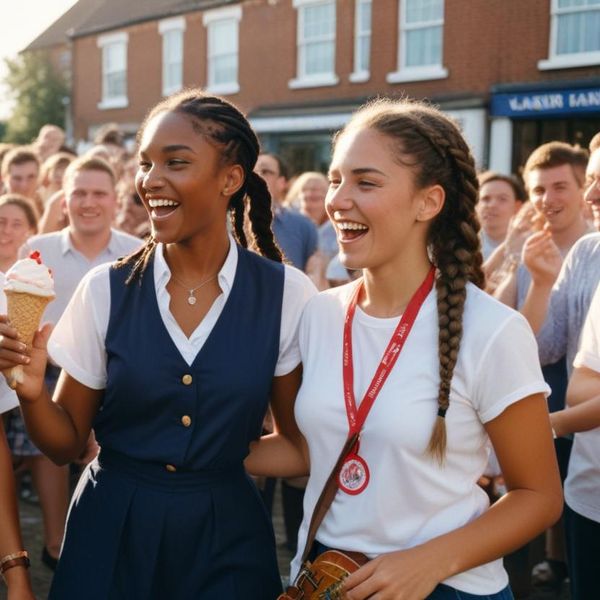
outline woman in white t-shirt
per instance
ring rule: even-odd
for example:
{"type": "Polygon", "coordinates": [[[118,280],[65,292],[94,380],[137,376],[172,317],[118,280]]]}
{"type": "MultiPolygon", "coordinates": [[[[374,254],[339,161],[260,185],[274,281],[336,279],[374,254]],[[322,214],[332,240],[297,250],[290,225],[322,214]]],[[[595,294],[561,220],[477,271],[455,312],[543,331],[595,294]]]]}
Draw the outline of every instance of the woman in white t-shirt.
{"type": "MultiPolygon", "coordinates": [[[[295,416],[307,443],[308,452],[275,435],[254,444],[246,467],[265,475],[300,473],[310,461],[310,477],[304,502],[305,516],[298,537],[300,556],[315,503],[349,434],[361,430],[360,440],[343,462],[335,497],[316,534],[315,553],[331,548],[364,553],[372,560],[344,580],[344,597],[350,600],[512,598],[501,557],[534,537],[559,518],[562,500],[544,394],[549,391],[541,375],[534,338],[524,318],[479,290],[483,282],[476,215],[477,183],[473,159],[456,125],[434,108],[405,101],[379,100],[361,109],[336,139],[326,205],[337,231],[341,260],[347,268],[364,270],[362,280],[321,293],[307,304],[299,330],[304,379],[295,405],[295,416]],[[496,451],[509,491],[492,508],[477,482],[487,463],[489,439],[496,451]],[[361,409],[373,403],[361,429],[361,409]]],[[[298,555],[292,564],[292,579],[300,568],[298,555]]]]}
{"type": "Polygon", "coordinates": [[[553,428],[557,437],[575,433],[565,485],[565,521],[572,600],[583,600],[600,597],[600,581],[597,574],[597,569],[600,562],[600,351],[600,288],[598,288],[591,303],[582,334],[580,348],[574,360],[574,369],[567,393],[568,408],[551,415],[553,428]]]}

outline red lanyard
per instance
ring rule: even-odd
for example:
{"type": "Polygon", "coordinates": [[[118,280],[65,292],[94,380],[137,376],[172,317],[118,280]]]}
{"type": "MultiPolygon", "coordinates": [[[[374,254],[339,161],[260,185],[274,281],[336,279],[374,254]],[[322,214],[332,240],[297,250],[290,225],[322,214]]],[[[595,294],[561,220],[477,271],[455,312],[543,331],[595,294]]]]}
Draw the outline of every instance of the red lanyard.
{"type": "MultiPolygon", "coordinates": [[[[366,393],[358,409],[357,410],[354,392],[354,377],[352,346],[352,323],[361,290],[363,286],[362,282],[357,286],[348,308],[344,324],[343,345],[343,370],[344,396],[349,426],[348,438],[361,431],[368,414],[397,359],[410,332],[423,303],[433,286],[436,268],[432,266],[423,282],[409,302],[390,340],[379,365],[366,393]]],[[[354,448],[354,452],[358,453],[358,448],[354,448]]]]}

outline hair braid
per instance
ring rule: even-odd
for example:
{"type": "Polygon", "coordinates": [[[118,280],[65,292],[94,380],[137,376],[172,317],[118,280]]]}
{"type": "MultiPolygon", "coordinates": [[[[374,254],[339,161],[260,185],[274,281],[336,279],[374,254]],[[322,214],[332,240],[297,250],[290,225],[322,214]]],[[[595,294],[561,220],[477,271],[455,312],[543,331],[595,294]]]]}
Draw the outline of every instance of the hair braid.
{"type": "Polygon", "coordinates": [[[131,271],[127,278],[125,283],[128,284],[136,279],[141,283],[142,277],[156,247],[156,243],[153,237],[149,237],[140,249],[125,257],[118,260],[116,264],[116,268],[122,268],[128,265],[131,265],[131,271]]]}
{"type": "Polygon", "coordinates": [[[245,183],[244,186],[233,195],[229,203],[229,216],[233,231],[237,241],[242,247],[247,248],[248,244],[245,228],[245,207],[244,203],[245,191],[245,183]]]}
{"type": "Polygon", "coordinates": [[[429,235],[432,258],[438,270],[436,285],[439,333],[438,338],[439,373],[438,409],[434,427],[428,446],[428,453],[441,463],[444,459],[447,439],[445,417],[450,401],[451,382],[457,362],[463,331],[463,315],[466,298],[466,286],[469,281],[482,288],[484,284],[484,278],[478,233],[479,225],[475,215],[478,184],[474,162],[470,152],[461,135],[452,129],[442,132],[432,127],[423,127],[423,133],[435,147],[442,151],[450,165],[455,181],[454,191],[455,201],[447,201],[441,214],[433,223],[429,235]]]}
{"type": "Polygon", "coordinates": [[[484,280],[478,231],[479,225],[475,212],[478,184],[473,157],[456,124],[435,108],[408,100],[394,101],[384,99],[374,101],[359,112],[350,123],[350,127],[365,127],[372,128],[397,143],[396,160],[414,169],[418,189],[439,183],[444,189],[446,196],[443,208],[431,224],[428,234],[428,245],[431,258],[438,271],[436,286],[439,333],[438,332],[439,384],[437,402],[438,408],[434,428],[426,451],[441,463],[444,459],[446,444],[445,416],[449,406],[452,377],[457,363],[463,330],[462,322],[468,281],[483,288],[484,280]]]}
{"type": "Polygon", "coordinates": [[[277,244],[273,234],[272,227],[273,214],[271,204],[271,197],[264,179],[254,172],[249,175],[247,183],[247,194],[250,199],[249,214],[253,236],[258,250],[260,254],[278,262],[283,262],[283,255],[281,250],[277,244]]]}

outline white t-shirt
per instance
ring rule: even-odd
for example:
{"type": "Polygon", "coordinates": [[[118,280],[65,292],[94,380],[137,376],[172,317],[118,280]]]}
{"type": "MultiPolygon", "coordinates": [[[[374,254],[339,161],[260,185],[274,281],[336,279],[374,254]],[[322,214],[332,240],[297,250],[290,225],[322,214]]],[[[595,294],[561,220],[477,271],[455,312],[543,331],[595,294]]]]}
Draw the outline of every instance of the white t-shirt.
{"type": "MultiPolygon", "coordinates": [[[[316,536],[326,546],[376,555],[413,547],[468,523],[488,509],[488,497],[476,483],[486,466],[489,450],[488,439],[483,424],[495,418],[510,405],[531,394],[550,392],[541,375],[535,339],[524,317],[495,300],[474,286],[469,284],[464,314],[464,333],[452,384],[450,405],[446,417],[448,444],[443,468],[425,454],[436,416],[439,379],[437,310],[435,290],[426,298],[402,351],[367,418],[361,438],[360,453],[370,467],[370,483],[364,492],[353,496],[338,492],[316,536]]],[[[325,291],[309,301],[301,321],[299,336],[303,367],[303,383],[296,402],[296,418],[310,449],[311,473],[304,501],[304,518],[299,535],[299,554],[304,548],[310,515],[348,434],[348,425],[343,395],[342,356],[343,324],[347,305],[355,283],[325,291]]],[[[363,398],[399,318],[373,318],[357,308],[353,324],[354,388],[357,404],[363,398]]],[[[490,594],[502,590],[509,582],[500,559],[449,578],[445,583],[471,594],[490,594]]],[[[291,563],[293,577],[299,568],[299,555],[291,563]]]]}
{"type": "MultiPolygon", "coordinates": [[[[600,427],[593,430],[575,433],[568,469],[568,475],[564,485],[565,499],[570,508],[579,514],[589,519],[600,523],[600,427]]],[[[580,348],[574,360],[574,367],[585,367],[600,373],[600,287],[598,287],[593,297],[582,332],[580,348]]]]}
{"type": "MultiPolygon", "coordinates": [[[[89,272],[81,282],[53,332],[49,341],[49,351],[51,358],[74,378],[92,389],[104,389],[106,385],[106,361],[105,340],[110,314],[110,287],[109,274],[110,264],[103,264],[89,272]]],[[[162,245],[157,245],[154,262],[154,283],[160,314],[167,331],[187,364],[191,365],[210,334],[224,307],[234,281],[238,258],[237,246],[230,237],[230,250],[223,266],[218,275],[218,280],[222,293],[217,298],[204,318],[188,339],[169,310],[170,296],[166,288],[171,274],[163,255],[162,245]]],[[[274,375],[281,376],[292,371],[300,362],[300,354],[297,337],[298,325],[304,305],[317,291],[310,279],[299,270],[286,264],[285,272],[278,361],[274,375]]]]}
{"type": "MultiPolygon", "coordinates": [[[[0,374],[0,415],[14,408],[19,405],[18,399],[16,393],[8,385],[4,376],[0,374]]],[[[6,297],[4,293],[5,276],[4,272],[0,272],[0,314],[6,314],[7,310],[7,304],[6,297]]]]}

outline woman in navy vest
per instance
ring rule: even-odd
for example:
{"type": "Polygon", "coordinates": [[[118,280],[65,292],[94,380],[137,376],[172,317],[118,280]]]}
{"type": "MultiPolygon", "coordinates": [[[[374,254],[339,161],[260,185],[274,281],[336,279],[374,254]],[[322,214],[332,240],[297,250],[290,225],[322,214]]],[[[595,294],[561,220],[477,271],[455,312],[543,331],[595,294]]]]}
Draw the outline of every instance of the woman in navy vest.
{"type": "MultiPolygon", "coordinates": [[[[252,171],[259,151],[258,140],[243,115],[228,102],[190,90],[164,100],[151,111],[140,131],[136,188],[152,220],[152,237],[140,251],[112,265],[99,266],[83,280],[48,344],[51,357],[64,368],[53,402],[42,384],[50,327],[41,329],[30,355],[20,358],[14,330],[1,324],[0,368],[25,363],[25,382],[17,388],[28,428],[35,443],[57,463],[67,463],[79,455],[93,427],[102,451],[83,474],[72,501],[62,553],[50,593],[50,599],[241,599],[272,600],[280,591],[272,526],[257,491],[242,467],[250,441],[259,437],[269,398],[276,421],[294,399],[301,378],[296,333],[300,311],[315,289],[303,273],[281,264],[281,255],[271,233],[271,203],[265,182],[252,171]],[[247,210],[256,253],[249,251],[244,221],[247,210]],[[232,234],[228,233],[226,214],[230,214],[232,234]]],[[[278,427],[293,438],[298,435],[293,423],[279,420],[278,427]]],[[[95,207],[89,206],[86,213],[92,221],[95,207]]]]}

